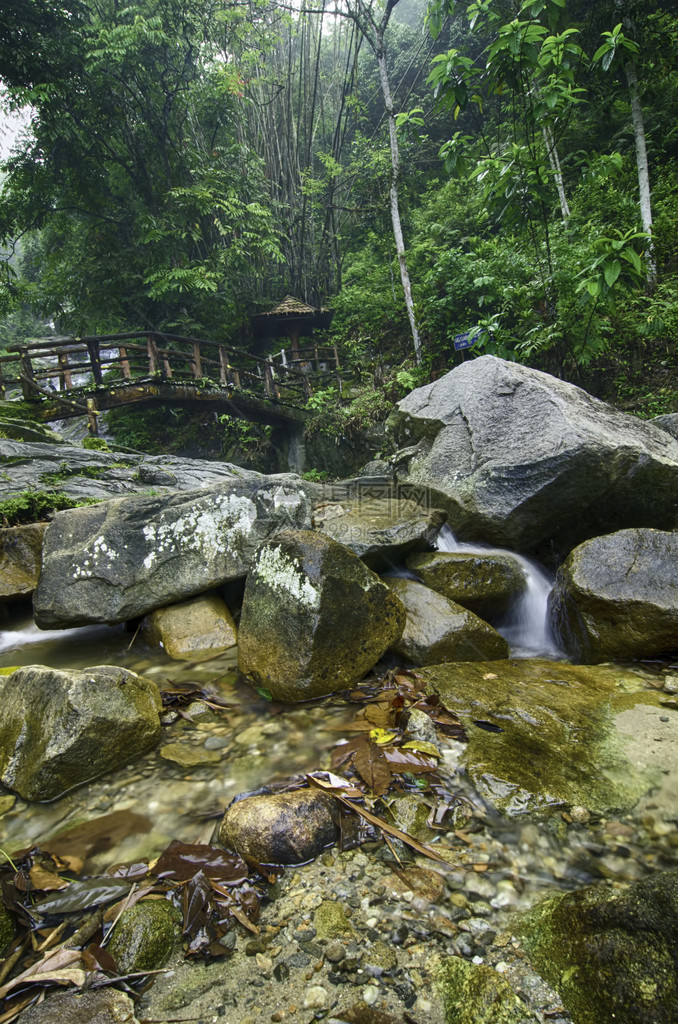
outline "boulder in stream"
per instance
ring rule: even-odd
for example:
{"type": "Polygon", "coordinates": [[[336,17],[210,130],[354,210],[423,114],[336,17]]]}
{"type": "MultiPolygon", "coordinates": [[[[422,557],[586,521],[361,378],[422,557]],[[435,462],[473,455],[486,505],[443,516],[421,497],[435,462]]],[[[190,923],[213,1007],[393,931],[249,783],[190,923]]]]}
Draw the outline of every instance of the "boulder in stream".
{"type": "Polygon", "coordinates": [[[402,603],[406,612],[406,623],[401,637],[391,648],[393,653],[417,665],[428,665],[446,662],[485,661],[509,657],[509,646],[506,640],[492,627],[472,612],[442,595],[415,581],[403,578],[390,578],[385,581],[402,603]]]}
{"type": "Polygon", "coordinates": [[[98,666],[82,670],[63,671],[39,665],[18,668],[7,676],[0,675],[0,701],[3,711],[0,721],[0,781],[25,799],[35,801],[52,800],[71,788],[125,764],[151,749],[159,739],[161,702],[159,692],[154,683],[132,672],[112,666],[98,666]]]}
{"type": "Polygon", "coordinates": [[[361,679],[401,634],[405,623],[405,610],[396,596],[352,551],[335,541],[311,531],[285,531],[261,546],[247,579],[239,629],[239,666],[244,675],[277,699],[290,702],[309,699],[346,688],[361,679]]]}
{"type": "Polygon", "coordinates": [[[454,533],[465,540],[482,540],[519,551],[533,551],[549,541],[566,552],[581,541],[604,532],[627,527],[674,528],[678,519],[678,441],[659,427],[620,412],[572,385],[537,370],[490,356],[468,360],[432,384],[416,389],[398,403],[388,422],[402,448],[396,460],[399,483],[431,488],[431,503],[446,510],[454,533]]]}
{"type": "Polygon", "coordinates": [[[536,659],[513,661],[474,662],[433,666],[419,670],[427,691],[439,694],[442,704],[460,720],[469,738],[460,759],[471,782],[486,801],[506,816],[542,816],[574,805],[602,815],[631,808],[643,794],[656,787],[658,805],[669,799],[678,780],[678,758],[668,742],[678,721],[674,702],[667,701],[645,682],[641,674],[613,666],[589,667],[536,659]]]}
{"type": "Polygon", "coordinates": [[[549,897],[530,911],[520,925],[520,934],[536,968],[558,992],[566,1009],[577,1024],[599,1024],[610,1020],[618,1024],[673,1024],[678,1018],[678,871],[664,871],[624,889],[609,889],[597,885],[549,897]]]}
{"type": "Polygon", "coordinates": [[[108,951],[115,960],[119,973],[125,974],[155,970],[164,967],[180,938],[182,915],[168,900],[156,899],[140,901],[123,911],[113,930],[108,946],[108,951]]]}
{"type": "Polygon", "coordinates": [[[209,593],[187,601],[154,611],[142,621],[141,631],[144,638],[151,645],[163,647],[167,654],[174,659],[188,659],[226,650],[237,643],[237,630],[231,614],[226,604],[217,593],[209,593]]]}
{"type": "Polygon", "coordinates": [[[429,550],[446,518],[442,510],[426,508],[412,500],[398,499],[395,495],[387,498],[359,497],[337,502],[325,502],[313,511],[313,526],[324,534],[345,545],[372,567],[390,566],[395,562],[402,562],[405,555],[414,550],[429,550]]]}
{"type": "Polygon", "coordinates": [[[407,567],[418,576],[426,586],[468,609],[483,619],[494,622],[509,614],[512,607],[525,591],[527,586],[527,579],[518,559],[509,552],[489,552],[475,553],[438,551],[431,553],[413,554],[406,559],[407,567]]]}
{"type": "Polygon", "coordinates": [[[572,551],[557,573],[555,586],[549,600],[549,612],[553,629],[563,649],[575,660],[587,662],[640,658],[678,651],[678,533],[644,529],[628,529],[587,541],[572,551]]]}
{"type": "Polygon", "coordinates": [[[42,547],[46,523],[35,523],[27,525],[0,529],[0,602],[9,602],[30,597],[37,584],[40,572],[42,547]]]}
{"type": "Polygon", "coordinates": [[[196,491],[146,497],[133,496],[57,514],[45,533],[42,574],[33,598],[36,621],[41,628],[57,628],[94,623],[113,624],[137,617],[204,592],[247,574],[258,546],[272,534],[284,528],[310,526],[311,502],[292,477],[238,481],[196,491]]]}
{"type": "Polygon", "coordinates": [[[128,994],[111,987],[87,991],[77,991],[71,990],[47,995],[44,1001],[30,1006],[21,1013],[21,1024],[140,1024],[135,1014],[135,1004],[128,994]]]}
{"type": "Polygon", "coordinates": [[[287,792],[249,796],[232,803],[227,810],[219,830],[219,841],[248,861],[267,865],[304,863],[316,857],[326,848],[334,844],[339,836],[339,810],[337,802],[332,796],[317,789],[300,789],[287,792]]]}

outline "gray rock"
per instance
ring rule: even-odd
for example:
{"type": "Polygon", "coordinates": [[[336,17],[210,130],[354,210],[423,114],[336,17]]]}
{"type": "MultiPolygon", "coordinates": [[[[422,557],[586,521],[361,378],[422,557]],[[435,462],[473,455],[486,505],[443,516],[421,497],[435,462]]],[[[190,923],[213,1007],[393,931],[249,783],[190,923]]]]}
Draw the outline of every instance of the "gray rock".
{"type": "Polygon", "coordinates": [[[396,562],[401,562],[408,552],[416,550],[429,550],[446,518],[444,513],[437,509],[425,509],[414,501],[400,500],[394,497],[379,499],[375,498],[351,499],[340,502],[325,502],[313,512],[313,525],[315,529],[343,544],[372,566],[389,566],[396,562]]]}
{"type": "Polygon", "coordinates": [[[21,1013],[21,1024],[79,1024],[139,1024],[132,999],[122,991],[112,988],[104,988],[96,990],[81,992],[70,991],[47,995],[44,1002],[31,1006],[21,1013]]]}
{"type": "Polygon", "coordinates": [[[519,561],[508,552],[467,553],[438,551],[433,553],[410,555],[406,561],[407,566],[422,580],[425,585],[490,622],[499,620],[507,615],[516,601],[526,589],[527,581],[519,561]]]}
{"type": "Polygon", "coordinates": [[[573,551],[559,570],[549,604],[552,626],[564,650],[575,660],[589,662],[652,656],[661,653],[678,651],[678,533],[644,529],[629,529],[587,541],[573,551]]]}
{"type": "Polygon", "coordinates": [[[678,441],[678,413],[672,413],[658,416],[652,418],[651,423],[668,432],[673,437],[678,441]]]}
{"type": "Polygon", "coordinates": [[[143,637],[149,644],[162,646],[170,657],[177,659],[194,658],[203,654],[226,650],[237,643],[237,631],[231,613],[222,598],[216,593],[202,595],[194,599],[154,611],[142,621],[141,629],[143,637]]]}
{"type": "Polygon", "coordinates": [[[330,795],[314,789],[303,789],[277,794],[252,796],[233,803],[227,809],[219,831],[219,841],[247,860],[265,864],[299,864],[311,860],[337,841],[339,834],[339,811],[337,803],[330,795]]]}
{"type": "Polygon", "coordinates": [[[46,526],[45,522],[23,526],[0,529],[0,602],[10,602],[17,599],[30,596],[37,585],[40,572],[43,537],[46,526]]]}
{"type": "Polygon", "coordinates": [[[45,533],[42,574],[33,598],[36,621],[40,627],[63,627],[100,622],[112,624],[130,619],[215,588],[247,574],[257,548],[268,536],[285,527],[310,525],[310,502],[291,477],[263,478],[252,481],[237,481],[198,491],[164,496],[122,498],[57,514],[45,533]]]}
{"type": "Polygon", "coordinates": [[[401,637],[392,647],[393,653],[417,665],[429,665],[452,661],[459,662],[501,659],[509,657],[509,646],[506,640],[489,625],[472,612],[417,582],[401,578],[392,578],[385,581],[404,605],[406,613],[406,623],[401,637]]]}
{"type": "Polygon", "coordinates": [[[610,530],[634,526],[672,529],[677,522],[678,478],[678,442],[657,426],[616,411],[570,384],[530,368],[488,356],[467,361],[431,385],[417,389],[397,404],[389,422],[403,450],[397,467],[399,481],[431,488],[433,504],[447,511],[455,534],[466,539],[481,539],[526,552],[552,540],[567,551],[582,540],[610,530]]]}
{"type": "Polygon", "coordinates": [[[0,782],[28,800],[51,800],[75,786],[125,764],[152,748],[159,740],[161,703],[157,685],[135,673],[111,666],[98,666],[80,671],[64,671],[37,665],[19,668],[7,676],[0,676],[0,701],[3,711],[0,721],[0,782]]]}
{"type": "Polygon", "coordinates": [[[346,688],[359,680],[400,636],[406,619],[403,606],[387,587],[355,554],[337,542],[312,531],[285,531],[261,547],[247,579],[239,629],[239,665],[242,673],[259,686],[267,688],[275,699],[290,701],[304,700],[346,688]]]}

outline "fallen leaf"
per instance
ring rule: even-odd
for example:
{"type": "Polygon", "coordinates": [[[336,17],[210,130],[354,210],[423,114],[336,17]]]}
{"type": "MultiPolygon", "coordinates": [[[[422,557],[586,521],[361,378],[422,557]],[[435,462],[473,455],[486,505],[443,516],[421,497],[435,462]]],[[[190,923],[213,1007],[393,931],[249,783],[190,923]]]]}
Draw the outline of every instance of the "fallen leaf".
{"type": "Polygon", "coordinates": [[[365,741],[355,752],[353,762],[356,769],[376,797],[387,792],[392,780],[392,774],[384,751],[372,743],[365,741]]]}
{"type": "Polygon", "coordinates": [[[396,737],[395,733],[386,730],[382,728],[375,728],[370,731],[369,736],[370,740],[380,745],[390,744],[396,737]]]}
{"type": "Polygon", "coordinates": [[[62,890],[68,887],[69,882],[53,872],[49,871],[38,865],[33,865],[29,872],[30,879],[34,889],[45,891],[62,890]]]}
{"type": "Polygon", "coordinates": [[[92,878],[87,880],[72,882],[64,892],[44,898],[32,906],[32,911],[41,915],[71,913],[87,909],[95,905],[108,903],[114,900],[120,899],[122,893],[128,891],[132,883],[126,879],[106,878],[92,878]]]}
{"type": "Polygon", "coordinates": [[[425,741],[415,740],[413,741],[409,741],[401,745],[401,749],[408,750],[414,750],[424,754],[428,754],[439,759],[441,758],[441,754],[438,748],[432,743],[427,742],[425,741]]]}

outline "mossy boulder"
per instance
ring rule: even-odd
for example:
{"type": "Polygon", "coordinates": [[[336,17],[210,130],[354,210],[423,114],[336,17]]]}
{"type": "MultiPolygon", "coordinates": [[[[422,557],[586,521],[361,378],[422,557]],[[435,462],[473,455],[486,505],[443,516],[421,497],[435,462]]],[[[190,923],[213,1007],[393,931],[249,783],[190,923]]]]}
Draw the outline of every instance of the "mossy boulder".
{"type": "Polygon", "coordinates": [[[0,676],[0,701],[3,711],[0,721],[0,782],[27,800],[51,800],[79,784],[129,762],[152,748],[159,740],[161,700],[156,684],[129,671],[112,666],[98,666],[82,670],[64,671],[38,665],[18,668],[9,676],[0,676]]]}
{"type": "Polygon", "coordinates": [[[174,659],[194,658],[204,654],[227,650],[237,642],[237,630],[231,614],[223,599],[217,593],[210,593],[191,600],[154,611],[143,620],[141,629],[144,639],[151,645],[163,647],[167,654],[174,659]]]}
{"type": "Polygon", "coordinates": [[[444,959],[437,965],[434,976],[436,989],[443,1003],[446,1024],[524,1024],[534,1019],[528,1007],[520,1000],[507,981],[493,968],[483,964],[470,963],[459,957],[453,956],[444,959]]]}
{"type": "Polygon", "coordinates": [[[425,586],[410,579],[390,578],[385,581],[402,603],[406,612],[406,623],[401,637],[392,647],[392,652],[416,665],[439,664],[443,662],[459,662],[501,659],[509,657],[509,644],[496,630],[474,613],[425,586]]]}
{"type": "Polygon", "coordinates": [[[280,533],[260,548],[247,579],[239,628],[239,666],[244,675],[282,701],[305,700],[349,687],[363,677],[402,633],[406,612],[397,597],[352,551],[337,542],[312,531],[287,531],[280,533]]]}
{"type": "Polygon", "coordinates": [[[678,533],[647,529],[628,529],[587,541],[572,551],[557,573],[556,583],[549,602],[549,612],[554,631],[566,652],[576,660],[589,662],[646,657],[678,650],[678,533]]]}
{"type": "Polygon", "coordinates": [[[421,675],[428,692],[438,693],[444,706],[461,720],[469,739],[461,760],[474,786],[488,803],[507,816],[548,814],[557,808],[578,805],[599,813],[630,808],[644,792],[659,784],[667,767],[665,743],[652,741],[662,739],[660,718],[675,713],[663,707],[656,691],[644,687],[641,675],[611,666],[586,667],[535,659],[517,661],[473,662],[421,668],[421,675]],[[627,735],[625,729],[637,726],[647,729],[641,764],[627,752],[638,737],[627,735]],[[630,709],[648,713],[629,716],[630,709]]]}
{"type": "Polygon", "coordinates": [[[2,957],[14,937],[15,933],[14,923],[9,912],[0,900],[0,957],[2,957]]]}
{"type": "Polygon", "coordinates": [[[155,970],[163,967],[169,959],[180,935],[181,913],[167,900],[143,900],[123,912],[114,928],[107,949],[113,957],[121,974],[155,970]]]}
{"type": "Polygon", "coordinates": [[[37,585],[40,572],[43,537],[47,523],[37,523],[0,530],[0,601],[8,602],[30,596],[37,585]]]}
{"type": "Polygon", "coordinates": [[[526,589],[527,581],[519,561],[508,553],[485,552],[481,553],[440,552],[409,555],[406,561],[407,566],[430,588],[473,612],[481,618],[494,623],[509,613],[513,604],[526,589]]]}
{"type": "Polygon", "coordinates": [[[550,897],[531,910],[521,922],[520,935],[535,967],[558,992],[565,1007],[578,1024],[673,1024],[678,1018],[678,871],[659,873],[626,889],[587,887],[567,894],[550,897]]]}
{"type": "Polygon", "coordinates": [[[238,800],[229,806],[219,829],[219,841],[249,862],[254,861],[261,864],[298,864],[310,861],[339,839],[339,815],[337,802],[330,795],[315,789],[302,789],[282,793],[257,795],[238,800]]]}

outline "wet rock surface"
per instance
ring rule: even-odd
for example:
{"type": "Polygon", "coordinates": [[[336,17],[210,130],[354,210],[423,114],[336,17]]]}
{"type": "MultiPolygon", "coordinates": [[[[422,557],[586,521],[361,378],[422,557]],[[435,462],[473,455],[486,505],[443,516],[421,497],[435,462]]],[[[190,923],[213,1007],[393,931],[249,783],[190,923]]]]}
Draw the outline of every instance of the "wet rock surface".
{"type": "Polygon", "coordinates": [[[129,497],[57,514],[45,533],[42,573],[34,597],[35,620],[42,628],[125,621],[214,588],[247,573],[259,545],[271,534],[291,524],[300,527],[310,525],[310,502],[295,484],[273,478],[268,482],[237,482],[195,492],[153,497],[129,497]]]}
{"type": "Polygon", "coordinates": [[[401,634],[405,621],[404,607],[388,588],[356,555],[338,542],[309,531],[285,531],[260,548],[247,579],[239,630],[239,666],[244,675],[277,699],[287,701],[303,700],[344,689],[361,678],[401,634]]]}
{"type": "Polygon", "coordinates": [[[129,671],[111,666],[98,666],[82,671],[62,671],[41,666],[27,666],[0,678],[0,696],[3,712],[0,722],[0,781],[28,800],[50,800],[84,781],[118,767],[147,751],[157,743],[160,735],[160,697],[155,684],[129,671]]]}
{"type": "Polygon", "coordinates": [[[675,528],[678,490],[678,442],[661,428],[620,412],[570,384],[533,369],[488,355],[466,362],[432,384],[415,390],[397,404],[389,422],[402,449],[397,466],[398,481],[418,486],[431,486],[433,503],[447,511],[452,529],[465,539],[479,539],[529,553],[548,540],[566,551],[591,536],[627,527],[675,528]]]}
{"type": "Polygon", "coordinates": [[[122,913],[113,930],[108,946],[109,952],[114,959],[121,974],[157,970],[164,966],[179,943],[181,919],[179,911],[167,900],[158,899],[139,903],[122,913]]]}
{"type": "Polygon", "coordinates": [[[206,654],[223,651],[235,645],[237,638],[237,630],[231,614],[226,604],[217,593],[203,595],[190,601],[157,610],[143,620],[141,627],[145,639],[149,644],[162,646],[171,658],[191,658],[206,654]]]}
{"type": "Polygon", "coordinates": [[[467,609],[436,592],[412,580],[399,578],[392,578],[387,580],[389,586],[403,604],[406,612],[406,621],[402,636],[391,648],[394,654],[416,665],[438,664],[450,661],[485,661],[509,657],[509,644],[491,626],[467,609]]]}
{"type": "Polygon", "coordinates": [[[332,845],[338,839],[338,807],[333,797],[312,789],[247,797],[232,804],[227,811],[219,830],[220,841],[245,859],[263,864],[299,864],[315,858],[327,847],[332,845]]]}
{"type": "Polygon", "coordinates": [[[40,1005],[30,1007],[21,1014],[22,1024],[138,1024],[138,1019],[135,1015],[135,1005],[130,996],[119,990],[108,988],[96,991],[77,993],[67,992],[51,995],[40,1005]]]}
{"type": "Polygon", "coordinates": [[[575,660],[589,662],[650,656],[678,650],[678,532],[638,529],[621,531],[585,542],[573,551],[559,570],[549,602],[549,612],[554,629],[565,651],[575,660]]]}
{"type": "Polygon", "coordinates": [[[30,596],[37,584],[41,565],[41,556],[44,533],[47,523],[36,523],[28,525],[4,529],[0,529],[0,602],[16,600],[30,596]]]}
{"type": "Polygon", "coordinates": [[[507,553],[472,554],[459,552],[438,551],[434,553],[416,554],[408,556],[406,565],[419,577],[425,585],[473,612],[479,617],[492,622],[499,620],[507,614],[526,588],[526,579],[519,562],[507,553]]]}
{"type": "Polygon", "coordinates": [[[430,548],[445,520],[444,512],[436,509],[427,509],[414,502],[394,497],[381,499],[365,497],[350,499],[340,502],[326,502],[314,510],[313,526],[327,536],[343,544],[373,567],[389,567],[395,562],[401,562],[406,554],[414,550],[426,551],[430,548]]]}

